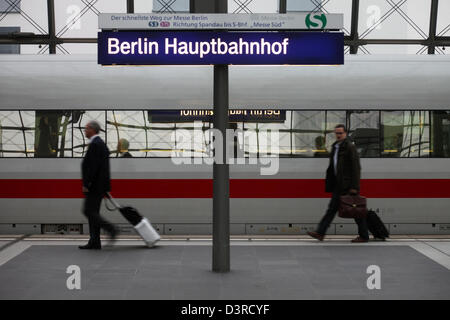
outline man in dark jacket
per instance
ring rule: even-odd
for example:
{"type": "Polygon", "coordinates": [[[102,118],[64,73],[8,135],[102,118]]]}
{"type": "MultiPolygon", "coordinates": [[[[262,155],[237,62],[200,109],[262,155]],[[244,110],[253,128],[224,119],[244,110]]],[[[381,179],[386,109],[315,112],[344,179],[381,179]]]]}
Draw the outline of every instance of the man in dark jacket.
{"type": "Polygon", "coordinates": [[[100,233],[100,229],[103,228],[110,234],[112,239],[115,239],[117,232],[114,226],[100,216],[100,208],[101,202],[105,194],[111,190],[110,183],[109,150],[99,135],[100,129],[100,125],[95,121],[90,121],[85,127],[85,135],[89,140],[89,144],[88,149],[82,163],[82,175],[83,185],[82,189],[85,196],[83,211],[84,215],[88,218],[90,237],[88,244],[78,247],[81,249],[101,249],[100,233]]]}
{"type": "MultiPolygon", "coordinates": [[[[359,157],[355,146],[347,136],[347,131],[344,125],[340,124],[335,127],[336,142],[333,144],[329,159],[330,159],[329,166],[326,173],[326,192],[332,193],[332,197],[325,215],[320,222],[316,232],[307,232],[310,236],[321,241],[323,240],[327,230],[335,216],[339,208],[340,196],[343,194],[358,194],[360,187],[360,170],[361,170],[359,157]]],[[[353,242],[367,242],[369,238],[368,232],[367,223],[365,218],[356,218],[355,221],[357,223],[359,236],[351,241],[353,242]]]]}

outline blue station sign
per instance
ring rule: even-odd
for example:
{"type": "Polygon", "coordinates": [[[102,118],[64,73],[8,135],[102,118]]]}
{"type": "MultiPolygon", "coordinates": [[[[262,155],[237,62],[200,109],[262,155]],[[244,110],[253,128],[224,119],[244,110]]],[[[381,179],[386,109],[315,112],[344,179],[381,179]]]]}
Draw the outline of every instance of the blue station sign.
{"type": "Polygon", "coordinates": [[[102,65],[204,65],[219,64],[252,65],[339,65],[344,63],[344,34],[340,32],[247,32],[169,31],[104,31],[98,33],[98,63],[102,65]]]}

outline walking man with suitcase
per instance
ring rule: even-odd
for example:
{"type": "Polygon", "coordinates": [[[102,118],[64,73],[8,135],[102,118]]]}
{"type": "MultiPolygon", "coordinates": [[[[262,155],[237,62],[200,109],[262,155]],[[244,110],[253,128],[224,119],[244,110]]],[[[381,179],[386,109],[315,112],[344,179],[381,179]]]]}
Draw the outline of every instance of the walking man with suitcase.
{"type": "MultiPolygon", "coordinates": [[[[326,174],[326,192],[332,193],[332,197],[325,215],[320,222],[315,232],[307,232],[311,237],[323,241],[327,230],[335,216],[339,208],[340,200],[340,196],[344,194],[358,194],[360,187],[360,170],[361,170],[359,157],[355,146],[347,135],[346,125],[340,124],[335,127],[336,142],[332,146],[332,150],[329,157],[330,161],[326,174]]],[[[359,236],[351,241],[355,243],[359,243],[368,242],[369,237],[368,233],[367,222],[365,218],[355,218],[355,222],[357,223],[359,236]]]]}
{"type": "Polygon", "coordinates": [[[89,140],[89,144],[88,149],[82,163],[82,177],[83,183],[82,190],[85,195],[83,210],[84,215],[88,218],[90,238],[88,243],[83,246],[79,246],[80,249],[101,249],[100,230],[102,228],[106,230],[110,235],[112,240],[116,238],[117,232],[114,226],[100,216],[100,208],[101,202],[106,193],[110,191],[110,178],[109,151],[106,145],[100,137],[99,134],[101,128],[98,122],[94,121],[90,121],[85,127],[85,135],[89,140]]]}

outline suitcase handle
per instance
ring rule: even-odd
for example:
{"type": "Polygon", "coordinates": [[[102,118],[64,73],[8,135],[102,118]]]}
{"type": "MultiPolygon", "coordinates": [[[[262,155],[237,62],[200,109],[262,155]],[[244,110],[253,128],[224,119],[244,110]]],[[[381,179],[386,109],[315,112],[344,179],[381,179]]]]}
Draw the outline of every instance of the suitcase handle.
{"type": "Polygon", "coordinates": [[[118,209],[121,209],[122,207],[111,195],[108,191],[105,196],[106,199],[112,204],[114,208],[112,209],[109,208],[107,204],[108,201],[105,201],[105,206],[108,211],[114,211],[118,209]]]}

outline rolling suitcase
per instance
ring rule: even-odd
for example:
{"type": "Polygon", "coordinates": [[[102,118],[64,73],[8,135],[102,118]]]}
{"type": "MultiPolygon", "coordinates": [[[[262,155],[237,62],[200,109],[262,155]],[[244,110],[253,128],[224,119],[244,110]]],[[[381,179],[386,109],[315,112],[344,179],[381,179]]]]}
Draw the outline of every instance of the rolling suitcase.
{"type": "Polygon", "coordinates": [[[373,210],[369,210],[367,214],[367,226],[369,230],[375,238],[379,239],[384,240],[389,237],[389,233],[386,227],[382,221],[379,217],[373,210]]]}
{"type": "Polygon", "coordinates": [[[135,208],[128,206],[123,207],[115,201],[108,192],[107,199],[114,205],[114,209],[107,208],[110,212],[118,209],[126,220],[131,224],[132,224],[137,233],[139,234],[149,247],[153,247],[156,242],[160,240],[160,236],[157,231],[153,228],[148,219],[142,216],[135,208]]]}

